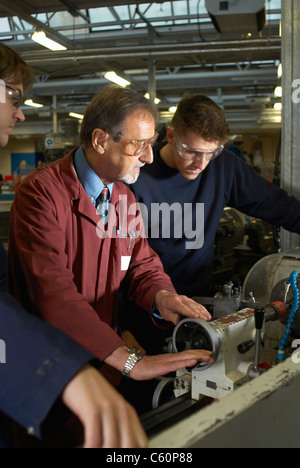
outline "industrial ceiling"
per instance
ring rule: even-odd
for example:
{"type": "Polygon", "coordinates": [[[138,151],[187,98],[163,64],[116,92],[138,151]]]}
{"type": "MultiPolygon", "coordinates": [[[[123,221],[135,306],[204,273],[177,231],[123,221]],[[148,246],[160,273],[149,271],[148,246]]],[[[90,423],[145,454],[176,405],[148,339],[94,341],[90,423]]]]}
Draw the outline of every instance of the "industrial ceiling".
{"type": "Polygon", "coordinates": [[[155,92],[160,101],[158,105],[162,121],[168,121],[170,115],[169,108],[176,105],[184,93],[202,93],[211,97],[223,108],[232,131],[280,128],[280,112],[273,109],[275,101],[274,90],[278,83],[277,68],[281,58],[281,43],[280,30],[281,0],[269,0],[265,2],[267,23],[262,31],[250,34],[223,34],[217,31],[205,6],[205,0],[165,1],[148,2],[140,1],[38,0],[0,0],[0,40],[15,49],[34,68],[36,80],[29,97],[45,106],[39,110],[23,106],[28,128],[23,123],[18,131],[31,133],[34,121],[36,132],[45,133],[51,130],[53,112],[58,116],[58,122],[68,117],[69,112],[83,113],[92,96],[109,82],[103,76],[108,71],[114,71],[130,81],[132,88],[141,93],[155,92]],[[65,51],[53,52],[33,42],[31,36],[35,30],[42,30],[66,47],[65,51]]]}

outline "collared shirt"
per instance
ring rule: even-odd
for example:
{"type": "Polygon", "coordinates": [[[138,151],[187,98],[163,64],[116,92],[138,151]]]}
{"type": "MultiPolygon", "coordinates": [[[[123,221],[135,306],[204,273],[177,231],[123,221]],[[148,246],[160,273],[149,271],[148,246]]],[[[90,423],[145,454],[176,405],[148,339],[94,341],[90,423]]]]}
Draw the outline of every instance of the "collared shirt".
{"type": "MultiPolygon", "coordinates": [[[[83,146],[80,146],[77,150],[74,156],[74,164],[75,168],[78,178],[83,186],[93,204],[96,206],[96,201],[105,186],[99,177],[91,167],[88,162],[86,158],[84,153],[83,146]]],[[[106,185],[109,190],[108,201],[110,200],[113,188],[113,183],[106,185]]]]}

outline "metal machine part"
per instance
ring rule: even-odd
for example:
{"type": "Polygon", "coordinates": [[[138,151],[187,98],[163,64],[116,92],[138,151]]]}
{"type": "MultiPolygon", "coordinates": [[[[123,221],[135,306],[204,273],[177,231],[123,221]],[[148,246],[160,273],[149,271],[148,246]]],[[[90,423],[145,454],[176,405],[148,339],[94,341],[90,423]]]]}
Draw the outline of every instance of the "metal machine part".
{"type": "MultiPolygon", "coordinates": [[[[174,331],[172,340],[173,352],[176,353],[191,349],[201,349],[208,350],[213,352],[213,358],[215,361],[218,357],[220,349],[220,338],[216,329],[212,326],[213,322],[209,324],[201,319],[185,319],[176,326],[174,331]]],[[[201,366],[203,370],[209,368],[210,364],[202,363],[198,365],[201,366]]]]}
{"type": "Polygon", "coordinates": [[[254,375],[259,375],[259,368],[258,368],[260,361],[260,348],[262,340],[262,330],[264,322],[265,316],[265,309],[261,308],[256,308],[254,311],[255,322],[256,334],[255,349],[255,353],[254,370],[253,368],[254,375]]]}
{"type": "Polygon", "coordinates": [[[159,383],[156,388],[153,395],[152,402],[152,408],[155,409],[159,407],[163,404],[174,399],[174,379],[171,377],[164,377],[166,378],[161,378],[159,383]]]}
{"type": "Polygon", "coordinates": [[[232,282],[228,282],[223,286],[222,290],[217,293],[213,299],[213,315],[214,319],[220,318],[227,315],[231,314],[241,309],[242,301],[242,294],[241,296],[242,288],[240,287],[234,287],[234,284],[232,282]]]}
{"type": "MultiPolygon", "coordinates": [[[[265,257],[260,260],[252,267],[244,281],[242,296],[243,301],[247,301],[249,297],[249,293],[253,292],[256,301],[259,306],[278,300],[288,303],[292,302],[292,291],[287,291],[286,283],[290,275],[293,270],[300,270],[300,248],[288,252],[273,254],[265,257]]],[[[297,313],[293,326],[291,336],[298,337],[300,334],[300,317],[297,313]]]]}
{"type": "Polygon", "coordinates": [[[241,309],[242,303],[242,288],[234,286],[234,284],[230,281],[219,288],[219,290],[214,297],[192,297],[195,301],[207,307],[212,307],[212,312],[213,318],[216,319],[233,313],[241,309]]]}
{"type": "MultiPolygon", "coordinates": [[[[191,370],[182,371],[176,376],[177,381],[183,378],[187,381],[187,374],[191,373],[191,397],[197,401],[205,395],[218,400],[228,395],[239,386],[251,378],[250,372],[257,367],[262,338],[264,334],[264,327],[261,322],[258,335],[256,331],[258,324],[254,309],[244,309],[228,316],[218,319],[209,323],[199,319],[185,319],[178,324],[174,331],[172,341],[173,351],[178,352],[189,349],[205,349],[213,352],[214,364],[201,363],[191,370]]],[[[272,304],[264,309],[265,322],[279,319],[285,312],[284,304],[272,304]]],[[[186,388],[178,384],[175,393],[177,397],[187,392],[186,388]]],[[[274,353],[274,360],[277,354],[274,353]]]]}
{"type": "Polygon", "coordinates": [[[279,253],[268,255],[257,262],[251,269],[245,279],[243,286],[242,296],[243,300],[247,300],[250,292],[253,292],[256,300],[261,306],[275,300],[284,300],[285,288],[285,284],[292,270],[300,270],[300,248],[299,248],[292,251],[280,254],[279,253]]]}

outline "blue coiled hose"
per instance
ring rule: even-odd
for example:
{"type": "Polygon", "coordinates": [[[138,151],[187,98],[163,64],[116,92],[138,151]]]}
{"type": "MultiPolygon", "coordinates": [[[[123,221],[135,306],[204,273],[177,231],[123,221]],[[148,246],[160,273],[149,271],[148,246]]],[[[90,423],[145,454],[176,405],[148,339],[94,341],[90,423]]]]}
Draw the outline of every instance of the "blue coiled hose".
{"type": "Polygon", "coordinates": [[[277,359],[282,361],[285,360],[285,350],[287,341],[291,332],[293,323],[299,306],[299,291],[297,285],[297,281],[298,273],[299,272],[295,271],[291,273],[290,277],[286,283],[291,285],[293,293],[293,298],[292,307],[289,314],[288,320],[285,331],[278,348],[277,359]]]}

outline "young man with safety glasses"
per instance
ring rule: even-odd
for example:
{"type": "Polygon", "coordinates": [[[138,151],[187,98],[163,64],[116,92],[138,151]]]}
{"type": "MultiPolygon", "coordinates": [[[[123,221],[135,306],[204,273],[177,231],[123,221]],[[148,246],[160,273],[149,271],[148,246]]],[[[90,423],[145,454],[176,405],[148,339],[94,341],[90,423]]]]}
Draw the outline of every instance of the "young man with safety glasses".
{"type": "MultiPolygon", "coordinates": [[[[210,98],[199,94],[184,97],[179,103],[171,124],[167,129],[167,141],[156,145],[154,149],[154,163],[142,169],[138,181],[131,187],[138,201],[146,207],[145,212],[149,215],[145,223],[148,227],[148,243],[158,254],[177,291],[190,297],[201,296],[211,296],[214,292],[212,288],[212,282],[215,238],[219,221],[225,207],[232,207],[246,214],[263,220],[277,226],[281,226],[290,231],[300,233],[300,201],[294,198],[256,173],[257,172],[236,155],[224,148],[228,135],[228,128],[223,111],[210,98]],[[163,218],[159,231],[152,235],[152,225],[156,225],[156,219],[151,219],[151,207],[164,204],[182,212],[183,216],[175,218],[170,217],[170,235],[166,236],[163,227],[163,218]],[[201,238],[202,242],[186,242],[188,236],[184,229],[187,222],[194,227],[192,233],[196,240],[201,238]],[[188,220],[184,219],[185,207],[190,207],[188,211],[188,220]],[[203,216],[196,216],[200,209],[203,216]]],[[[151,322],[141,325],[136,322],[134,314],[129,328],[134,330],[136,336],[141,338],[142,328],[152,327],[151,322]]],[[[154,350],[155,338],[151,337],[148,349],[154,350]]],[[[126,317],[132,313],[133,307],[129,305],[126,317]]],[[[152,332],[157,335],[155,328],[152,332]]]]}

